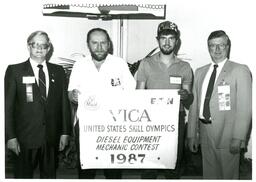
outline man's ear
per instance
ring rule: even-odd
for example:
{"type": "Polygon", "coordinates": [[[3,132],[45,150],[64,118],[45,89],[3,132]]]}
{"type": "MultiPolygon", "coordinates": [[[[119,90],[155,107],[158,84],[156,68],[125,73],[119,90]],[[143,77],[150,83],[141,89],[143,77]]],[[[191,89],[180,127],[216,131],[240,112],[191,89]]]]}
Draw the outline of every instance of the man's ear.
{"type": "Polygon", "coordinates": [[[47,52],[48,54],[51,49],[51,44],[47,49],[47,52]]]}
{"type": "Polygon", "coordinates": [[[178,46],[179,42],[178,38],[177,40],[176,38],[175,45],[178,46]]]}
{"type": "Polygon", "coordinates": [[[159,45],[159,37],[158,36],[154,37],[156,38],[157,45],[159,45]]]}
{"type": "Polygon", "coordinates": [[[30,53],[31,51],[31,47],[28,43],[27,45],[27,48],[30,53]]]}

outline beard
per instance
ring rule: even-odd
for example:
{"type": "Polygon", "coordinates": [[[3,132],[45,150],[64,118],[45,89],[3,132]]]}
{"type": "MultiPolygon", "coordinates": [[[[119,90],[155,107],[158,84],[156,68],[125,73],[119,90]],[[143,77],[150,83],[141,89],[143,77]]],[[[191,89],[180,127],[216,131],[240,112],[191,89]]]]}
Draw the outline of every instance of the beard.
{"type": "Polygon", "coordinates": [[[92,58],[97,61],[99,62],[103,60],[105,60],[106,56],[107,58],[108,52],[107,51],[105,52],[101,52],[97,54],[97,52],[94,52],[90,51],[91,53],[92,58]]]}
{"type": "Polygon", "coordinates": [[[169,47],[170,48],[160,47],[161,52],[165,55],[169,55],[175,50],[173,48],[169,47]]]}

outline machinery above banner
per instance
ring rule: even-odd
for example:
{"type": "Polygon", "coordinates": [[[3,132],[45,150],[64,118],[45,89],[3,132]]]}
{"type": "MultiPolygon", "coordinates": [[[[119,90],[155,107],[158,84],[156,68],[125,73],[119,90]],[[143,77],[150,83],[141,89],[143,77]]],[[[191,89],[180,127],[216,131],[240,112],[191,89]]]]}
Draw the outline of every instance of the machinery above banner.
{"type": "Polygon", "coordinates": [[[91,4],[93,3],[87,4],[59,4],[47,3],[43,5],[43,15],[48,16],[53,16],[76,17],[82,17],[90,19],[100,19],[104,20],[121,19],[165,19],[166,13],[166,4],[91,4]]]}

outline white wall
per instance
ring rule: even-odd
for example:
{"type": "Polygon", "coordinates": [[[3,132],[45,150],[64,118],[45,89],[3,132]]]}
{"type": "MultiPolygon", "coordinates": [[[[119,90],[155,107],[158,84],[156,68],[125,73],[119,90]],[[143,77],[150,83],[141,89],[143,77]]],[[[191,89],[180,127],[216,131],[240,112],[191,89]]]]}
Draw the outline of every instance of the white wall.
{"type": "Polygon", "coordinates": [[[127,53],[126,60],[131,63],[135,62],[143,58],[151,51],[158,46],[156,39],[157,29],[158,24],[165,20],[127,20],[127,50],[126,48],[127,53]]]}
{"type": "MultiPolygon", "coordinates": [[[[253,19],[253,6],[253,1],[247,0],[240,1],[224,0],[216,0],[212,1],[208,0],[196,0],[192,1],[182,0],[176,0],[168,1],[164,1],[167,5],[167,11],[166,19],[175,22],[178,26],[181,32],[181,36],[182,44],[179,53],[183,55],[183,57],[192,59],[190,63],[194,69],[211,61],[207,50],[207,38],[212,31],[222,29],[228,34],[232,42],[231,59],[241,63],[252,65],[251,57],[250,53],[254,52],[255,46],[254,47],[255,33],[255,22],[253,19]]],[[[128,20],[128,52],[127,59],[132,62],[142,58],[153,49],[157,45],[155,40],[157,27],[158,23],[165,20],[128,20]]]]}
{"type": "MultiPolygon", "coordinates": [[[[191,58],[190,63],[194,69],[209,62],[210,61],[206,45],[207,38],[211,31],[223,28],[230,37],[232,42],[231,59],[249,65],[255,79],[255,34],[256,30],[254,17],[255,17],[253,0],[245,0],[241,1],[229,0],[190,0],[176,0],[148,1],[144,0],[145,3],[156,2],[167,4],[167,20],[177,23],[181,32],[182,44],[179,54],[185,53],[185,57],[191,58]]],[[[26,45],[26,39],[31,32],[40,29],[47,31],[51,38],[55,48],[54,56],[66,57],[75,52],[88,52],[86,48],[86,34],[89,29],[96,26],[100,26],[109,30],[110,34],[114,39],[116,46],[118,41],[116,40],[117,32],[116,27],[118,22],[94,21],[80,18],[48,17],[42,16],[42,10],[41,1],[37,0],[15,1],[9,1],[2,2],[0,14],[1,20],[1,33],[0,37],[1,43],[1,48],[0,75],[1,79],[0,90],[0,107],[1,113],[4,113],[4,107],[3,86],[5,70],[8,64],[21,62],[27,59],[28,55],[26,45]]],[[[159,20],[133,20],[127,22],[128,28],[126,31],[129,33],[127,38],[128,46],[125,53],[127,60],[132,62],[142,58],[153,48],[157,45],[155,41],[156,31],[159,20]]],[[[4,146],[3,142],[4,134],[4,114],[1,114],[0,118],[1,124],[0,133],[0,144],[4,146]]],[[[1,147],[0,166],[0,180],[4,175],[4,162],[3,155],[4,147],[1,147]]],[[[129,3],[129,0],[124,1],[119,0],[119,3],[129,3]]]]}

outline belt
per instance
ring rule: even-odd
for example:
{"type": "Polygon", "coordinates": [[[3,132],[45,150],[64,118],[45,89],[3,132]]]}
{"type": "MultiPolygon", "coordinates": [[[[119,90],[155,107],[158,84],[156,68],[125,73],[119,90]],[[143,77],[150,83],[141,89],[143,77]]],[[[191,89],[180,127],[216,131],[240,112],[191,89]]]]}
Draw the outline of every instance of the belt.
{"type": "Polygon", "coordinates": [[[204,124],[211,124],[212,123],[211,120],[208,120],[199,118],[199,122],[200,121],[204,124]]]}

